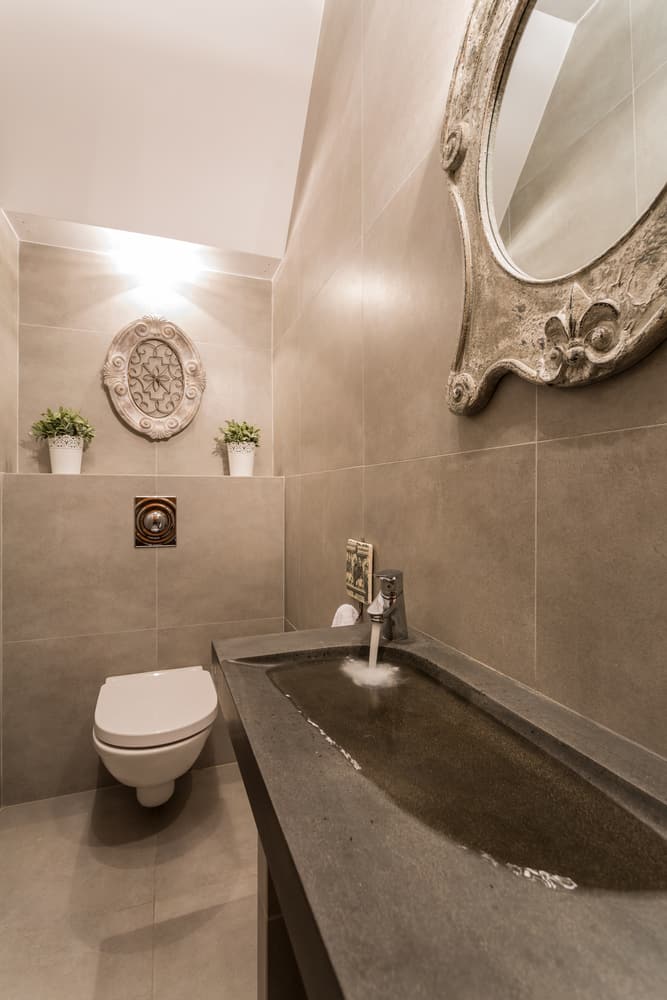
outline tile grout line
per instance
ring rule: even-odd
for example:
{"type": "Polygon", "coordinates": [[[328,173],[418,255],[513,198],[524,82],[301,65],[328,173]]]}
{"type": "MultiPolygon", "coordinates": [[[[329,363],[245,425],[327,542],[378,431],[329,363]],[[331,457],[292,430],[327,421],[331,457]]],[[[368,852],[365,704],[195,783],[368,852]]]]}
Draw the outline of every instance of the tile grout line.
{"type": "Polygon", "coordinates": [[[4,646],[10,646],[25,643],[43,642],[74,639],[95,638],[105,636],[109,637],[159,631],[171,631],[198,628],[214,627],[274,621],[280,621],[282,615],[274,615],[269,617],[259,618],[237,619],[231,621],[217,622],[205,622],[183,625],[169,625],[157,630],[152,626],[136,629],[120,629],[108,632],[79,633],[71,633],[60,635],[49,635],[18,639],[4,640],[4,646]]]}
{"type": "Polygon", "coordinates": [[[607,436],[615,434],[630,433],[637,431],[658,429],[667,427],[667,420],[655,423],[639,425],[544,438],[536,441],[532,439],[504,444],[458,451],[444,452],[372,463],[322,469],[311,471],[286,474],[286,478],[292,478],[330,474],[360,469],[371,469],[402,464],[493,452],[518,448],[564,441],[575,441],[586,438],[607,436]]]}

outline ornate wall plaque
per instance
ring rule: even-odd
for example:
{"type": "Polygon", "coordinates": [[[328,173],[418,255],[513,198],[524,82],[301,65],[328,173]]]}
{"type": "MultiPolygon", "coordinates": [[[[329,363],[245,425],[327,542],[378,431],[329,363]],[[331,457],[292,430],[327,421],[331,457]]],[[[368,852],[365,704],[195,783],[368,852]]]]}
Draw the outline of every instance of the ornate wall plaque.
{"type": "MultiPolygon", "coordinates": [[[[568,388],[604,379],[635,364],[667,338],[667,186],[662,189],[636,222],[605,252],[571,274],[553,279],[531,278],[516,267],[501,246],[490,215],[487,187],[487,164],[508,64],[520,43],[527,17],[534,9],[533,0],[475,0],[452,79],[441,140],[442,167],[447,172],[460,223],[464,249],[465,295],[460,343],[448,382],[448,405],[456,414],[472,413],[486,405],[499,379],[509,371],[535,384],[568,388]]],[[[658,117],[653,127],[663,127],[658,117]]]]}
{"type": "Polygon", "coordinates": [[[166,439],[184,429],[196,415],[206,383],[205,374],[197,348],[177,325],[157,316],[146,316],[127,326],[117,334],[110,346],[103,369],[103,381],[116,412],[132,429],[154,440],[166,439]]]}

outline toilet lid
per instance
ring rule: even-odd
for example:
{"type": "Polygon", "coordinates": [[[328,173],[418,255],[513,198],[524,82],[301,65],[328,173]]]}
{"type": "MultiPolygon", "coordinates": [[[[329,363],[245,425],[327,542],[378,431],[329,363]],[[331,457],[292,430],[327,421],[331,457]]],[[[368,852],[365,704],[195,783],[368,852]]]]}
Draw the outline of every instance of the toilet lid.
{"type": "Polygon", "coordinates": [[[217,695],[211,675],[200,666],[108,677],[101,687],[96,705],[94,721],[95,735],[103,742],[119,747],[138,748],[155,747],[185,739],[200,732],[212,723],[216,717],[218,709],[217,695]]]}

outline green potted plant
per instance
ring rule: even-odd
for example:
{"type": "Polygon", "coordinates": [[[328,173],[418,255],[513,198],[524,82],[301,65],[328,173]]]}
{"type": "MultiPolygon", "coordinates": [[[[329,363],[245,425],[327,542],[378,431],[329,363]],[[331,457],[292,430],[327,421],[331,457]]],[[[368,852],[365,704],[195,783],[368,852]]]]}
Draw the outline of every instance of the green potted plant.
{"type": "Polygon", "coordinates": [[[79,474],[81,470],[83,448],[94,439],[95,431],[90,422],[77,411],[61,406],[55,411],[48,408],[32,426],[31,435],[38,440],[44,440],[48,442],[51,467],[51,472],[57,474],[79,474]]]}
{"type": "Polygon", "coordinates": [[[255,450],[259,445],[260,429],[245,422],[238,422],[234,420],[227,420],[224,427],[219,427],[219,435],[215,438],[217,449],[222,452],[223,446],[227,448],[230,476],[253,476],[255,450]]]}

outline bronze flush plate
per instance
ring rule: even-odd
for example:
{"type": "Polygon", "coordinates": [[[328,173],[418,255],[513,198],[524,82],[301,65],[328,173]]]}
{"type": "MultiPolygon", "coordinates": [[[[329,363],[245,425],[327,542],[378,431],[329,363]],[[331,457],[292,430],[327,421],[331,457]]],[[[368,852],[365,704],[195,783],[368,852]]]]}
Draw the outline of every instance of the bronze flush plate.
{"type": "Polygon", "coordinates": [[[154,497],[135,497],[134,503],[135,541],[135,547],[159,547],[176,545],[176,497],[154,497]]]}

